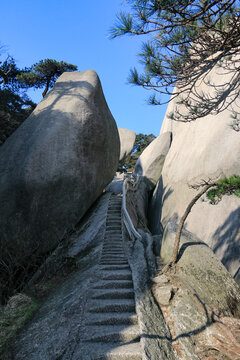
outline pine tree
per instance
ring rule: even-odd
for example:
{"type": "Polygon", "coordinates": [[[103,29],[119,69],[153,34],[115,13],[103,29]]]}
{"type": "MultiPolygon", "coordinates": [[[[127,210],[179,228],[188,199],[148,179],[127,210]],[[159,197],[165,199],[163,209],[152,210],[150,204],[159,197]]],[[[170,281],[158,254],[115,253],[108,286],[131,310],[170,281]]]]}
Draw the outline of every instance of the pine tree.
{"type": "Polygon", "coordinates": [[[63,72],[68,71],[77,71],[77,66],[61,61],[60,62],[52,59],[44,59],[46,60],[41,60],[37,63],[33,65],[29,68],[25,68],[21,73],[21,74],[17,76],[18,81],[22,84],[22,87],[29,88],[29,87],[40,88],[44,88],[42,95],[43,97],[47,94],[48,90],[52,87],[57,79],[63,72]]]}
{"type": "Polygon", "coordinates": [[[11,56],[7,56],[4,61],[0,62],[0,128],[0,145],[2,145],[5,141],[19,126],[30,114],[36,106],[29,98],[26,93],[26,91],[22,90],[17,78],[21,71],[17,66],[15,60],[11,56]]]}
{"type": "Polygon", "coordinates": [[[172,99],[184,92],[192,92],[195,84],[199,78],[206,79],[207,75],[216,64],[223,66],[231,71],[232,77],[229,84],[223,84],[222,88],[218,89],[216,97],[210,101],[206,96],[195,93],[199,98],[197,105],[187,101],[184,102],[191,115],[191,120],[207,115],[217,109],[222,110],[224,102],[224,95],[230,94],[236,98],[240,92],[240,80],[239,61],[235,61],[236,57],[240,50],[240,14],[239,1],[229,0],[133,0],[128,0],[131,7],[130,13],[121,12],[118,16],[116,24],[110,31],[112,39],[125,34],[134,35],[142,35],[147,40],[143,42],[140,54],[140,61],[145,68],[141,75],[135,67],[130,71],[129,82],[156,92],[149,98],[149,104],[162,104],[161,94],[173,95],[172,99]],[[177,87],[174,92],[172,91],[177,82],[177,87]]]}

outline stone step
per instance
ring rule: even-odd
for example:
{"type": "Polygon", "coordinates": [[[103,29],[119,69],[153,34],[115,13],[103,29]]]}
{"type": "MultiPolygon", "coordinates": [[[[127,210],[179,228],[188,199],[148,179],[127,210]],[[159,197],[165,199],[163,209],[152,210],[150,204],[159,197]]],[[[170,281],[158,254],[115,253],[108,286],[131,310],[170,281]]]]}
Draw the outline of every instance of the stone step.
{"type": "Polygon", "coordinates": [[[116,243],[113,243],[109,241],[109,243],[104,244],[102,249],[110,250],[119,251],[123,251],[123,245],[120,240],[116,243]]]}
{"type": "Polygon", "coordinates": [[[141,346],[139,342],[135,342],[127,344],[123,344],[119,346],[115,343],[111,344],[112,343],[104,343],[98,342],[100,343],[90,343],[92,351],[90,350],[86,356],[84,354],[84,360],[142,360],[142,355],[141,346]]]}
{"type": "Polygon", "coordinates": [[[105,238],[105,240],[103,245],[104,247],[108,247],[117,248],[115,249],[121,248],[123,247],[122,238],[119,238],[114,240],[110,237],[111,238],[105,238]]]}
{"type": "Polygon", "coordinates": [[[109,238],[110,239],[105,239],[104,244],[103,242],[103,247],[108,247],[117,248],[115,249],[123,248],[123,245],[122,238],[115,239],[109,238]]]}
{"type": "Polygon", "coordinates": [[[108,217],[113,216],[114,214],[114,216],[118,215],[121,216],[121,207],[120,209],[112,208],[113,209],[108,209],[107,216],[108,217]]]}
{"type": "Polygon", "coordinates": [[[135,312],[135,303],[133,299],[112,299],[114,300],[108,299],[101,299],[101,301],[97,300],[91,300],[90,308],[88,311],[92,313],[97,313],[116,312],[135,312]]]}
{"type": "Polygon", "coordinates": [[[122,227],[121,228],[121,223],[119,224],[107,224],[106,229],[106,231],[117,230],[121,231],[122,227]]]}
{"type": "Polygon", "coordinates": [[[123,259],[127,258],[125,254],[126,253],[118,254],[116,251],[116,254],[104,254],[103,252],[101,259],[105,258],[103,257],[108,257],[109,259],[113,258],[112,259],[120,258],[118,259],[123,259]]]}
{"type": "Polygon", "coordinates": [[[110,260],[115,259],[119,257],[121,257],[121,259],[127,259],[126,255],[124,254],[126,253],[121,252],[117,251],[119,252],[107,251],[109,252],[103,252],[101,256],[101,260],[104,259],[108,259],[110,260]]]}
{"type": "Polygon", "coordinates": [[[111,218],[107,219],[106,224],[112,224],[110,223],[116,224],[114,223],[119,224],[121,224],[121,218],[120,217],[116,217],[116,219],[111,218]]]}
{"type": "Polygon", "coordinates": [[[107,215],[106,223],[109,221],[121,221],[121,215],[120,214],[116,215],[112,214],[111,216],[107,215]]]}
{"type": "Polygon", "coordinates": [[[114,203],[122,203],[122,198],[112,198],[109,200],[109,204],[114,203]]]}
{"type": "Polygon", "coordinates": [[[118,289],[114,288],[116,289],[95,289],[94,296],[93,294],[92,299],[128,299],[126,298],[134,299],[134,290],[130,288],[131,289],[118,289]]]}
{"type": "Polygon", "coordinates": [[[89,313],[88,316],[88,320],[86,324],[87,325],[113,325],[117,324],[136,325],[138,324],[138,319],[136,314],[132,312],[126,312],[122,313],[108,313],[98,314],[96,319],[96,317],[94,313],[89,313]]]}
{"type": "Polygon", "coordinates": [[[120,252],[114,252],[109,250],[108,252],[103,252],[101,256],[101,259],[106,259],[108,258],[110,260],[115,259],[119,257],[121,257],[121,259],[127,259],[126,255],[124,254],[126,253],[120,252]]]}
{"type": "Polygon", "coordinates": [[[119,241],[122,241],[122,231],[121,233],[107,234],[105,232],[104,242],[108,242],[107,241],[110,243],[111,241],[111,243],[119,241]]]}
{"type": "MultiPolygon", "coordinates": [[[[102,247],[102,252],[108,251],[112,251],[117,253],[118,252],[123,252],[123,247],[121,246],[122,247],[118,247],[110,246],[109,244],[108,248],[106,245],[103,249],[102,247]]],[[[125,255],[125,252],[124,253],[125,255]]]]}
{"type": "Polygon", "coordinates": [[[103,253],[106,254],[112,254],[116,255],[118,254],[125,255],[125,251],[124,253],[123,249],[113,249],[109,247],[110,248],[106,248],[102,249],[102,255],[103,253]]]}
{"type": "Polygon", "coordinates": [[[114,208],[114,207],[121,208],[122,206],[122,202],[120,202],[116,201],[118,202],[113,202],[109,203],[108,210],[114,208]]]}
{"type": "Polygon", "coordinates": [[[106,271],[101,274],[104,276],[100,277],[104,280],[131,280],[132,278],[132,272],[129,270],[123,269],[121,270],[112,270],[106,271]]]}
{"type": "Polygon", "coordinates": [[[121,264],[119,265],[102,265],[100,268],[101,272],[103,269],[103,271],[108,270],[114,270],[127,269],[131,270],[131,269],[129,265],[130,264],[121,264]]]}
{"type": "MultiPolygon", "coordinates": [[[[104,262],[108,264],[113,264],[115,261],[115,264],[120,262],[120,260],[123,261],[127,261],[127,258],[124,256],[106,255],[105,257],[104,254],[101,258],[101,263],[104,262]]],[[[118,279],[116,276],[114,279],[118,279]]]]}
{"type": "Polygon", "coordinates": [[[118,250],[123,249],[123,245],[121,241],[117,240],[119,241],[114,242],[108,241],[110,242],[105,242],[103,245],[102,249],[113,249],[118,250]]]}
{"type": "Polygon", "coordinates": [[[111,265],[115,264],[113,265],[122,264],[128,264],[128,260],[126,256],[125,258],[117,259],[119,258],[109,259],[100,259],[100,265],[103,265],[104,262],[104,265],[111,265]]]}
{"type": "Polygon", "coordinates": [[[100,259],[100,265],[103,265],[104,262],[104,265],[111,265],[124,264],[128,264],[128,260],[127,257],[119,259],[115,257],[114,259],[100,259]]]}
{"type": "Polygon", "coordinates": [[[117,221],[107,221],[106,224],[106,229],[113,227],[116,227],[121,229],[122,228],[122,224],[121,220],[117,221]]]}
{"type": "Polygon", "coordinates": [[[121,234],[122,232],[122,228],[119,226],[107,226],[105,230],[105,232],[109,232],[107,233],[112,232],[117,234],[121,234]]]}
{"type": "Polygon", "coordinates": [[[117,249],[109,247],[110,248],[103,248],[102,250],[102,254],[105,253],[103,254],[107,253],[120,254],[125,254],[125,251],[124,253],[123,248],[119,248],[119,250],[117,247],[117,249]]]}
{"type": "Polygon", "coordinates": [[[109,252],[113,251],[116,255],[119,253],[121,253],[125,255],[125,252],[123,252],[123,248],[122,247],[120,248],[113,248],[113,245],[111,248],[110,245],[107,249],[107,247],[103,249],[102,248],[102,252],[103,252],[107,251],[105,252],[111,251],[109,252]]]}
{"type": "Polygon", "coordinates": [[[122,288],[133,288],[133,284],[132,280],[119,280],[115,281],[109,280],[101,280],[96,283],[93,288],[98,289],[105,289],[122,288]]]}
{"type": "Polygon", "coordinates": [[[123,260],[118,260],[114,259],[116,260],[101,260],[99,264],[102,266],[103,265],[121,265],[128,264],[128,260],[127,259],[123,260]]]}
{"type": "MultiPolygon", "coordinates": [[[[126,256],[125,258],[117,259],[119,258],[109,259],[107,261],[110,261],[111,263],[118,264],[124,264],[128,263],[128,260],[126,256]]],[[[101,262],[106,262],[106,260],[104,259],[101,259],[100,262],[101,265],[103,263],[101,262]]],[[[110,263],[108,264],[110,265],[110,263]]]]}
{"type": "Polygon", "coordinates": [[[124,325],[96,325],[90,326],[89,325],[87,334],[88,338],[84,341],[97,342],[123,342],[139,341],[140,333],[139,326],[137,325],[131,325],[127,326],[123,324],[124,325]]]}
{"type": "Polygon", "coordinates": [[[117,255],[110,254],[112,255],[106,254],[107,255],[103,254],[102,253],[101,260],[108,258],[110,260],[114,260],[119,259],[124,260],[122,259],[127,259],[126,255],[123,253],[122,255],[118,254],[120,255],[116,254],[117,255]]]}
{"type": "Polygon", "coordinates": [[[109,239],[105,241],[102,248],[105,249],[105,248],[110,249],[108,248],[119,250],[119,249],[123,249],[123,245],[122,240],[119,239],[115,241],[113,241],[109,239]]]}
{"type": "Polygon", "coordinates": [[[122,207],[122,203],[111,203],[110,205],[109,203],[108,210],[108,211],[113,208],[116,207],[121,209],[122,207]]]}
{"type": "Polygon", "coordinates": [[[107,242],[110,244],[111,243],[119,244],[120,241],[122,244],[122,232],[119,232],[115,230],[115,231],[110,233],[109,230],[105,232],[104,241],[104,243],[108,243],[107,242]]]}
{"type": "Polygon", "coordinates": [[[116,242],[116,243],[121,241],[122,243],[122,232],[117,230],[106,230],[104,236],[104,242],[108,242],[111,243],[116,242]]]}

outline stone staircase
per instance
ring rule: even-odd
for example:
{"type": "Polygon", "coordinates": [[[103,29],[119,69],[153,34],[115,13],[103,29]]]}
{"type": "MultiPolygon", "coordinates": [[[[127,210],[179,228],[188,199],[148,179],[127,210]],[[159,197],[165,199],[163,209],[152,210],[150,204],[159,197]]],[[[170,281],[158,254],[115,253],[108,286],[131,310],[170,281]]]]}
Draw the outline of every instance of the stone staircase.
{"type": "Polygon", "coordinates": [[[92,295],[87,307],[84,342],[87,346],[87,352],[83,359],[100,360],[142,360],[142,355],[140,340],[140,331],[138,323],[138,319],[135,310],[135,306],[134,293],[131,270],[126,256],[124,252],[122,240],[121,207],[122,199],[121,195],[112,195],[110,199],[107,216],[106,230],[99,267],[96,281],[92,284],[92,295]]]}

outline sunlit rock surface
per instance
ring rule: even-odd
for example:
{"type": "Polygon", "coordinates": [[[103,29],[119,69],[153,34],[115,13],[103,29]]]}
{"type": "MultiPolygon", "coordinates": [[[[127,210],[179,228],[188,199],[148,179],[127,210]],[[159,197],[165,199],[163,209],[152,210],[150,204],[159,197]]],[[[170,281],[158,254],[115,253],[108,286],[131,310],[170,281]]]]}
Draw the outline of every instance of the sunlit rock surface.
{"type": "Polygon", "coordinates": [[[118,128],[120,140],[120,155],[119,160],[123,160],[125,157],[131,153],[133,148],[136,136],[136,133],[133,131],[128,129],[122,128],[118,128]]]}
{"type": "MultiPolygon", "coordinates": [[[[169,105],[161,130],[160,135],[172,131],[172,143],[164,164],[161,177],[153,196],[151,211],[151,228],[154,233],[159,233],[161,229],[161,221],[164,228],[169,220],[179,221],[191,199],[196,195],[197,191],[188,186],[211,180],[215,180],[221,177],[228,177],[234,174],[240,175],[240,132],[234,129],[234,114],[239,116],[240,102],[239,98],[233,100],[230,105],[231,97],[225,99],[224,107],[221,112],[203,117],[191,122],[184,122],[172,120],[169,116],[175,112],[186,115],[186,110],[183,105],[179,105],[179,98],[174,99],[169,105]]],[[[218,204],[212,205],[207,201],[198,201],[187,218],[186,228],[198,236],[209,245],[231,273],[237,277],[240,261],[240,199],[233,196],[225,196],[218,204]]],[[[231,73],[217,66],[209,73],[209,79],[217,85],[222,84],[228,84],[231,73]]],[[[216,86],[209,87],[202,80],[197,83],[199,93],[204,91],[214,98],[216,86]]],[[[179,120],[183,120],[180,115],[179,120]]]]}
{"type": "Polygon", "coordinates": [[[1,256],[6,258],[11,254],[13,262],[17,255],[19,263],[34,252],[38,254],[47,252],[55,248],[66,232],[76,224],[102,192],[104,188],[112,179],[118,166],[119,154],[119,137],[117,127],[105,100],[100,81],[96,73],[91,70],[83,72],[65,72],[57,81],[54,87],[29,117],[5,143],[0,149],[0,222],[1,256]]]}
{"type": "Polygon", "coordinates": [[[170,147],[171,143],[171,132],[165,132],[152,141],[145,149],[139,157],[135,166],[135,174],[140,175],[145,177],[149,180],[155,185],[159,179],[164,163],[165,159],[170,147]]]}

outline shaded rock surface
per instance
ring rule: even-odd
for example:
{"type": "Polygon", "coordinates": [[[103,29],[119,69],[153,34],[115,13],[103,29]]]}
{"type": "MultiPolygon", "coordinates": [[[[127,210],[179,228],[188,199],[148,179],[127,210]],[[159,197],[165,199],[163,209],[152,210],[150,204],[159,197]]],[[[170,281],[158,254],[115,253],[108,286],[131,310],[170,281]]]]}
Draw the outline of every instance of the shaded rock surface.
{"type": "Polygon", "coordinates": [[[136,175],[140,175],[145,177],[155,185],[159,179],[167,153],[168,153],[171,143],[171,132],[165,132],[152,141],[142,153],[138,159],[135,167],[135,171],[134,171],[136,175]]]}
{"type": "MultiPolygon", "coordinates": [[[[164,164],[161,177],[155,190],[151,207],[151,229],[153,233],[161,233],[161,224],[165,227],[169,220],[178,222],[192,198],[196,195],[196,190],[189,188],[189,184],[194,185],[210,179],[215,180],[220,177],[228,177],[234,174],[240,175],[240,158],[239,133],[233,129],[233,115],[239,112],[240,101],[238,97],[228,108],[216,114],[203,117],[195,121],[186,123],[172,120],[169,116],[174,113],[186,113],[184,106],[179,104],[179,98],[174,99],[169,105],[161,129],[160,136],[172,131],[172,143],[164,164]]],[[[187,218],[187,229],[202,239],[210,246],[233,276],[237,273],[240,265],[240,199],[233,196],[225,196],[218,204],[212,205],[205,201],[198,201],[187,218]]],[[[217,65],[209,74],[209,78],[217,84],[227,84],[231,73],[217,65]]],[[[214,99],[215,86],[206,89],[206,82],[200,80],[196,85],[199,93],[207,90],[209,94],[214,99]]],[[[227,97],[226,105],[231,99],[227,97]]]]}
{"type": "Polygon", "coordinates": [[[122,128],[118,128],[119,135],[120,139],[120,154],[119,161],[124,160],[125,157],[131,153],[133,148],[136,136],[136,133],[133,131],[128,129],[122,128]]]}
{"type": "Polygon", "coordinates": [[[119,137],[117,128],[104,97],[99,78],[94,71],[90,70],[84,72],[66,73],[59,77],[54,87],[29,117],[3,145],[0,152],[0,232],[2,257],[8,262],[8,255],[16,257],[15,261],[20,263],[34,252],[36,254],[45,253],[55,248],[66,232],[74,226],[99,196],[105,187],[112,179],[118,165],[119,153],[119,137]]]}
{"type": "Polygon", "coordinates": [[[83,325],[84,313],[86,305],[89,299],[91,283],[96,274],[106,227],[106,220],[110,194],[106,193],[100,198],[82,221],[74,233],[62,242],[44,265],[41,271],[34,278],[29,285],[38,295],[44,287],[51,285],[52,289],[52,293],[43,303],[36,314],[27,327],[19,336],[3,359],[53,359],[55,360],[64,355],[66,359],[71,358],[69,354],[73,354],[76,346],[81,339],[81,330],[83,325]],[[66,277],[62,275],[62,270],[68,260],[74,261],[75,266],[75,270],[66,277]],[[59,273],[63,278],[59,282],[59,273]]]}
{"type": "Polygon", "coordinates": [[[126,206],[131,219],[135,228],[146,229],[148,226],[147,212],[148,212],[149,199],[151,195],[151,191],[153,186],[152,182],[143,176],[138,176],[136,184],[132,182],[129,178],[127,182],[126,193],[126,206]]]}

